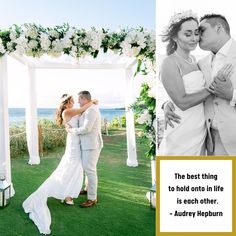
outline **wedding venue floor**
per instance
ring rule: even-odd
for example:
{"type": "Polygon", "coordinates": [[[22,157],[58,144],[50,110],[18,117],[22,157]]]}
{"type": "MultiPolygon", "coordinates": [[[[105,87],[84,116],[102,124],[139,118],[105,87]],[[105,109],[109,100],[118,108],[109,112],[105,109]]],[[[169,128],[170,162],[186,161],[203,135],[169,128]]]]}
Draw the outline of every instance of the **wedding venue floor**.
{"type": "MultiPolygon", "coordinates": [[[[79,207],[79,203],[83,202],[86,198],[84,195],[75,200],[75,206],[64,205],[58,200],[52,198],[48,199],[48,205],[52,214],[51,236],[150,236],[155,236],[155,211],[149,207],[149,203],[145,196],[151,185],[151,176],[150,161],[145,158],[145,154],[148,144],[142,141],[137,138],[137,145],[139,166],[135,168],[126,167],[127,150],[126,149],[126,135],[104,136],[104,147],[101,154],[98,166],[99,183],[98,192],[98,199],[99,203],[93,207],[85,209],[79,207]]],[[[12,175],[14,186],[16,193],[12,199],[10,205],[4,209],[0,209],[0,235],[9,236],[35,236],[40,235],[36,227],[24,212],[22,206],[22,202],[46,179],[59,163],[61,157],[64,152],[64,148],[59,148],[55,151],[47,154],[41,159],[41,164],[33,166],[27,165],[28,156],[12,159],[12,175]]]]}

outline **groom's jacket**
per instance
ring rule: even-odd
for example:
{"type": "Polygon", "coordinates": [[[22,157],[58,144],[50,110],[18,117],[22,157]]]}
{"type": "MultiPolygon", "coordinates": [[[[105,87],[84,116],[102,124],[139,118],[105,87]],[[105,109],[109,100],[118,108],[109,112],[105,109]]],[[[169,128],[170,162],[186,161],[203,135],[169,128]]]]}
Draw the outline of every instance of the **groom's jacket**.
{"type": "MultiPolygon", "coordinates": [[[[211,136],[210,129],[212,122],[213,117],[215,114],[214,120],[217,124],[217,128],[219,132],[221,139],[226,151],[230,155],[236,155],[236,107],[230,105],[230,101],[214,96],[209,96],[205,102],[205,115],[207,128],[208,132],[207,141],[207,148],[211,153],[213,150],[212,138],[211,136]]],[[[236,89],[236,44],[235,40],[232,40],[232,43],[229,49],[227,54],[223,60],[223,63],[221,67],[225,64],[229,63],[233,65],[233,74],[230,78],[234,89],[236,89]]],[[[213,80],[211,71],[212,55],[210,54],[204,58],[199,61],[199,66],[205,77],[207,87],[211,84],[213,80]]]]}
{"type": "Polygon", "coordinates": [[[73,127],[72,132],[80,135],[81,147],[82,150],[85,150],[100,149],[103,147],[103,143],[101,133],[101,117],[100,112],[97,106],[95,105],[91,105],[79,118],[79,126],[78,128],[74,128],[73,127]]]}

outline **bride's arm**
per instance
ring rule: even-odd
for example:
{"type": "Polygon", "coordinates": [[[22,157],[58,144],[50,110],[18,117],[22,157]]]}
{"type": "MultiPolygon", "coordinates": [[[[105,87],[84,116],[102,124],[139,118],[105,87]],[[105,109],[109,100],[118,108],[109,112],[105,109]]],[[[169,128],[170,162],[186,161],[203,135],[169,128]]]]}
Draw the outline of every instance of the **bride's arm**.
{"type": "Polygon", "coordinates": [[[96,104],[96,105],[98,104],[98,100],[94,99],[92,100],[88,103],[79,108],[75,108],[67,109],[65,112],[65,116],[68,117],[73,117],[73,116],[81,114],[83,112],[89,108],[92,104],[96,104]]]}
{"type": "Polygon", "coordinates": [[[161,73],[161,79],[164,87],[166,91],[174,103],[183,111],[188,109],[203,102],[210,94],[210,92],[206,89],[202,89],[201,91],[191,94],[187,94],[184,87],[183,80],[180,74],[179,69],[174,61],[170,58],[166,58],[163,62],[162,64],[161,73]]]}

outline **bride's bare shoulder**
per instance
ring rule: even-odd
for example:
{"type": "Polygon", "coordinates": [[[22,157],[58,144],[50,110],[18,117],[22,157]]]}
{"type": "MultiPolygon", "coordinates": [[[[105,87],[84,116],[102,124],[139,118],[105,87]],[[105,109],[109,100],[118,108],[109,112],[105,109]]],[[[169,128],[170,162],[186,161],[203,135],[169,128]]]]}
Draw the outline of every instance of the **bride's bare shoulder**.
{"type": "Polygon", "coordinates": [[[161,67],[161,70],[170,70],[170,69],[172,70],[176,68],[177,69],[176,59],[174,55],[175,54],[172,54],[168,56],[163,60],[161,67]]]}
{"type": "Polygon", "coordinates": [[[68,122],[74,115],[75,117],[75,112],[73,108],[68,108],[70,109],[65,109],[62,114],[62,117],[65,122],[68,122]]]}

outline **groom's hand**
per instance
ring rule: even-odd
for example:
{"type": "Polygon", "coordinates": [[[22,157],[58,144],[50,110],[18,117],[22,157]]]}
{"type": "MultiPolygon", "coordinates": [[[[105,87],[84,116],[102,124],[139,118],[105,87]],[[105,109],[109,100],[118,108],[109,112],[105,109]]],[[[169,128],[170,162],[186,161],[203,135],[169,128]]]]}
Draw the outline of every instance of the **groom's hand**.
{"type": "Polygon", "coordinates": [[[175,109],[175,108],[172,102],[167,102],[169,103],[165,104],[164,109],[165,123],[164,121],[165,125],[165,129],[167,129],[167,125],[168,125],[173,128],[174,128],[174,126],[172,122],[172,121],[177,123],[181,123],[180,122],[181,117],[174,113],[175,109]]]}
{"type": "Polygon", "coordinates": [[[217,77],[216,76],[214,83],[212,85],[214,89],[213,92],[216,96],[226,99],[230,101],[232,99],[233,95],[233,88],[231,80],[227,78],[226,80],[222,80],[217,77]]]}

